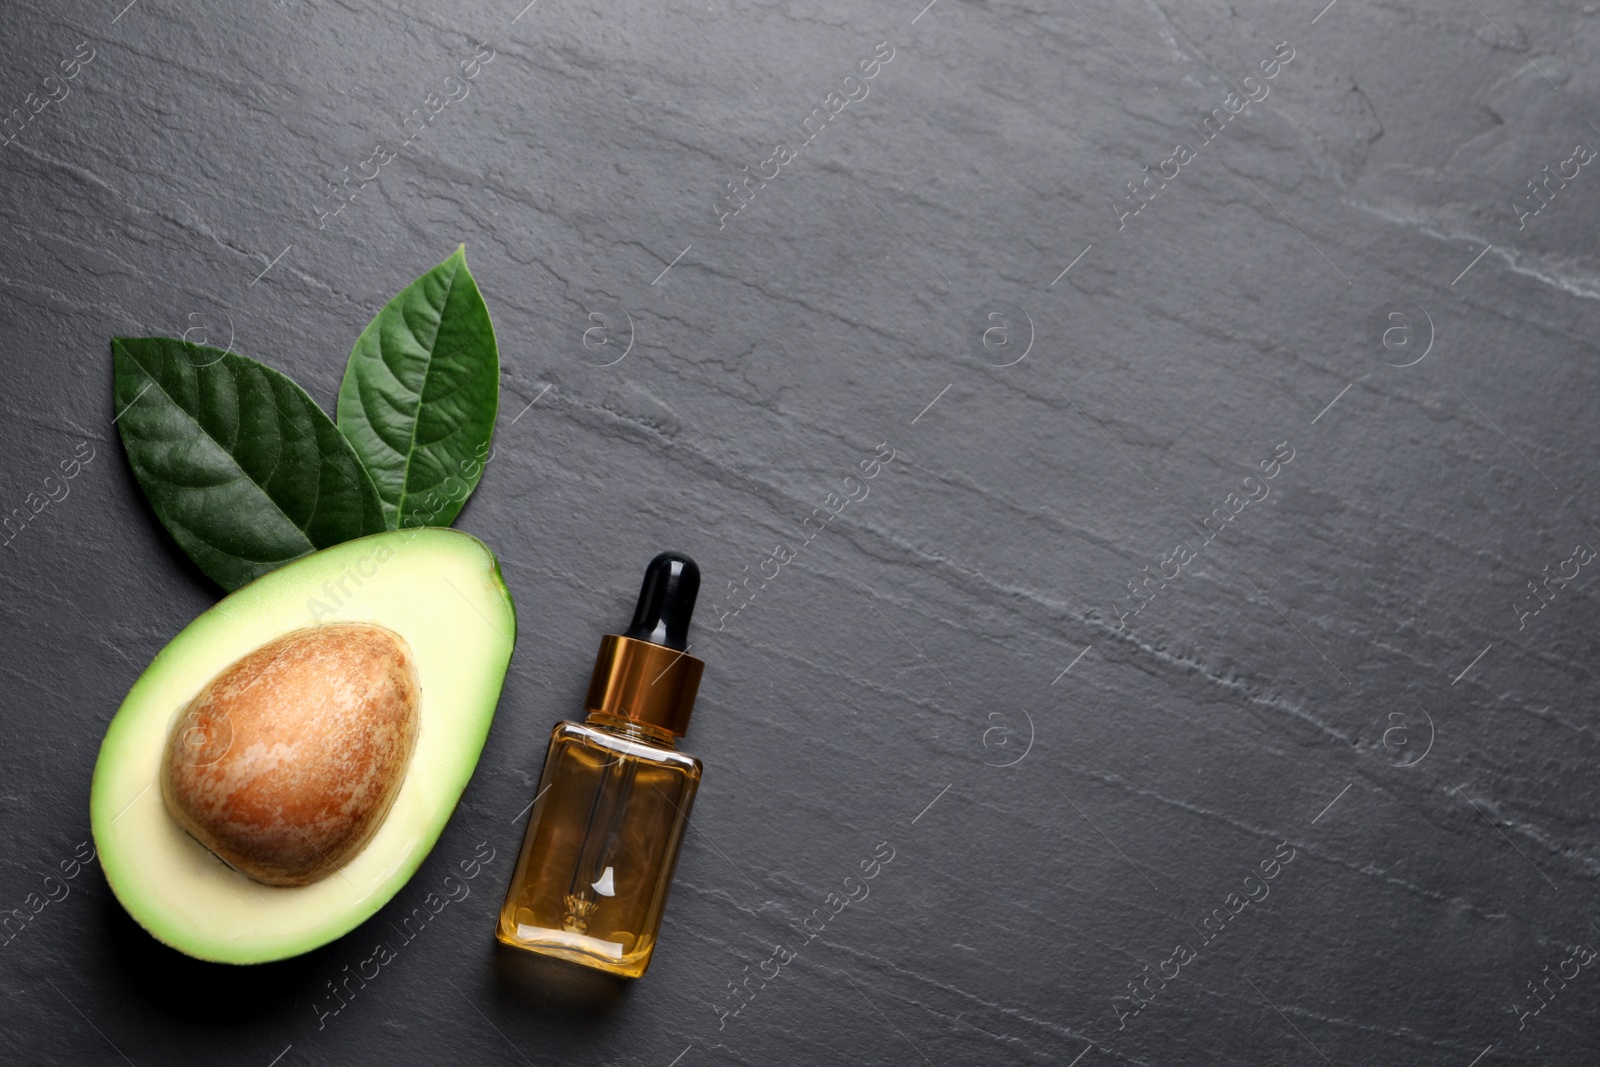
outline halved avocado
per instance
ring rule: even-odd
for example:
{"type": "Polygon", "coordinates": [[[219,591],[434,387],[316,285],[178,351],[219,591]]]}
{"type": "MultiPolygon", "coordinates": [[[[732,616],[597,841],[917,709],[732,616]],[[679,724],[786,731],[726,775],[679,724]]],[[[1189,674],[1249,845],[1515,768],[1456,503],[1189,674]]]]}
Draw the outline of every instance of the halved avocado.
{"type": "Polygon", "coordinates": [[[160,941],[196,958],[234,964],[263,963],[304,953],[347,933],[381,908],[413,875],[438,838],[476,766],[496,706],[515,638],[515,610],[491,550],[472,536],[445,529],[424,528],[384,533],[337,545],[285,565],[236,591],[193,621],[162,650],[136,682],[109,726],[96,763],[91,796],[92,830],[106,879],[129,914],[160,941]],[[185,831],[166,806],[160,778],[173,726],[194,700],[222,671],[269,643],[309,626],[370,623],[394,633],[409,647],[420,692],[414,748],[392,805],[364,846],[338,869],[306,885],[268,885],[238,872],[185,831]]]}

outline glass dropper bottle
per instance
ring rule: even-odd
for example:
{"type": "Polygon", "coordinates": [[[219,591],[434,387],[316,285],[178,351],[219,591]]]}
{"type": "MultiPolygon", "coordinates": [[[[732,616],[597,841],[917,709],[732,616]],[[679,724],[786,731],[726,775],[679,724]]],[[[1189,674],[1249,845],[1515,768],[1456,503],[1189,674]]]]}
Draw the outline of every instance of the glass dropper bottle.
{"type": "Polygon", "coordinates": [[[497,936],[504,943],[628,977],[642,976],[650,963],[681,841],[702,772],[702,762],[675,749],[675,740],[685,733],[705,663],[687,654],[689,625],[700,582],[698,566],[685,555],[669,552],[656,556],[647,567],[632,625],[623,633],[603,636],[585,702],[585,722],[563,721],[554,728],[523,846],[498,923],[497,936]]]}

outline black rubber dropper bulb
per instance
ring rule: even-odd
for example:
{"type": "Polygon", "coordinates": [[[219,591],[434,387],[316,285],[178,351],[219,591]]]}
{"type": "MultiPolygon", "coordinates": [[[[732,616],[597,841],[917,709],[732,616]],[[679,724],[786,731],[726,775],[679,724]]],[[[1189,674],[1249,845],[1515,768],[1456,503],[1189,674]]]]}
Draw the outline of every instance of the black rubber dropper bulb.
{"type": "Polygon", "coordinates": [[[688,631],[700,584],[700,570],[691,558],[680,553],[662,552],[647,565],[632,624],[621,636],[652,643],[679,651],[686,651],[688,631]]]}

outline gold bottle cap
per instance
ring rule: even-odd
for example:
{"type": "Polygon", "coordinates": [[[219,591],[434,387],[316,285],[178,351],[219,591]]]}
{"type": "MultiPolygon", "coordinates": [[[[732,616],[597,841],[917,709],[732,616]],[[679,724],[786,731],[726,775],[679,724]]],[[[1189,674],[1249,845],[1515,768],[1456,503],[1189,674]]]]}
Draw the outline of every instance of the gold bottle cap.
{"type": "Polygon", "coordinates": [[[704,666],[703,660],[687,655],[689,626],[700,583],[699,567],[684,553],[662,552],[647,565],[633,620],[623,635],[605,634],[599,649],[586,700],[587,711],[605,716],[631,720],[684,736],[704,666]]]}
{"type": "Polygon", "coordinates": [[[705,663],[683,651],[652,642],[608,633],[602,639],[584,704],[587,711],[661,728],[681,737],[685,735],[705,663]]]}

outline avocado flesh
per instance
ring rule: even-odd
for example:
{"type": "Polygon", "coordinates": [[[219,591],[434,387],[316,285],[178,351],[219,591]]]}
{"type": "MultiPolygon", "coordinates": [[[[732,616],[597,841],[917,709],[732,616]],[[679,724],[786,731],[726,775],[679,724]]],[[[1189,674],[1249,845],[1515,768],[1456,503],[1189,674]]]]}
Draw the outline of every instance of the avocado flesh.
{"type": "Polygon", "coordinates": [[[475,538],[455,531],[429,528],[389,532],[345,543],[292,562],[229,595],[178,633],[137,680],[108,728],[94,771],[90,817],[102,867],[122,906],[154,937],[189,955],[217,962],[247,964],[292,957],[340,937],[374,914],[409,880],[435,843],[476,766],[496,706],[515,637],[515,612],[492,552],[475,538]],[[418,734],[410,765],[389,812],[364,847],[334,874],[302,887],[268,886],[232,869],[182,828],[165,807],[159,777],[171,727],[188,704],[223,668],[282,635],[322,622],[366,622],[390,629],[412,649],[421,692],[418,734]]]}

